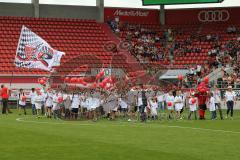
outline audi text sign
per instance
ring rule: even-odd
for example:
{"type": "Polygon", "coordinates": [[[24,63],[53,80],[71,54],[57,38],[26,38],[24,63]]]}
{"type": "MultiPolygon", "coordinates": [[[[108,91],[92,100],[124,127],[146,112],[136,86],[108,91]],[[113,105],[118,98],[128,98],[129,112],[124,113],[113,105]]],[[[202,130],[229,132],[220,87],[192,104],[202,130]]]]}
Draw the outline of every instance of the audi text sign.
{"type": "Polygon", "coordinates": [[[223,1],[224,0],[143,0],[143,5],[158,5],[163,4],[167,5],[178,4],[189,4],[204,3],[219,3],[223,1]]]}
{"type": "Polygon", "coordinates": [[[225,22],[229,20],[230,16],[229,12],[227,11],[229,10],[203,10],[199,12],[198,15],[198,20],[201,22],[225,22]]]}

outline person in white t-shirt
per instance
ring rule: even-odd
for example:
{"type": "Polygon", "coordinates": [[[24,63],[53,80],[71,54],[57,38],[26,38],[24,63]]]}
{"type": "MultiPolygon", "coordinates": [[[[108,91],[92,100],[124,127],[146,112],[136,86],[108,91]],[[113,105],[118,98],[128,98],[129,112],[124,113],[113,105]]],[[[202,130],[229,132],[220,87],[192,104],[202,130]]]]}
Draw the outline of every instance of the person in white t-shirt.
{"type": "Polygon", "coordinates": [[[165,96],[164,98],[165,95],[163,93],[159,92],[157,94],[158,108],[163,111],[164,111],[164,102],[165,96]]]}
{"type": "Polygon", "coordinates": [[[37,117],[38,119],[41,113],[42,106],[44,99],[44,97],[39,89],[38,91],[37,89],[36,93],[37,93],[34,99],[34,101],[37,113],[37,117]]]}
{"type": "Polygon", "coordinates": [[[46,115],[47,110],[46,110],[45,106],[46,96],[47,92],[45,87],[40,90],[40,91],[43,98],[41,109],[41,113],[42,115],[46,115]]]}
{"type": "Polygon", "coordinates": [[[150,109],[151,113],[151,118],[154,120],[158,119],[158,114],[157,110],[158,106],[157,97],[154,97],[150,99],[149,102],[150,109]]]}
{"type": "Polygon", "coordinates": [[[211,118],[212,120],[216,119],[216,110],[215,101],[214,94],[212,93],[210,93],[209,107],[209,111],[211,112],[211,118]]]}
{"type": "Polygon", "coordinates": [[[127,102],[128,100],[129,110],[128,108],[129,113],[129,117],[128,121],[130,122],[133,118],[134,120],[136,116],[136,112],[138,107],[137,108],[136,96],[135,92],[131,91],[128,91],[127,95],[128,97],[127,102]]]}
{"type": "Polygon", "coordinates": [[[174,101],[175,99],[171,90],[166,97],[166,101],[168,113],[168,117],[169,119],[173,119],[175,117],[173,116],[174,110],[174,101]]]}
{"type": "Polygon", "coordinates": [[[234,91],[232,90],[232,86],[228,86],[228,89],[225,94],[225,101],[227,105],[227,117],[226,117],[227,119],[229,115],[229,111],[230,113],[231,119],[233,119],[233,110],[234,104],[236,100],[236,95],[234,91]]]}
{"type": "Polygon", "coordinates": [[[93,121],[97,121],[97,108],[99,108],[101,104],[101,99],[100,101],[99,97],[92,95],[93,96],[91,100],[91,111],[92,119],[93,121]]]}
{"type": "Polygon", "coordinates": [[[189,98],[189,108],[190,112],[189,110],[188,120],[191,120],[191,115],[194,114],[195,118],[196,121],[197,119],[197,99],[194,95],[194,93],[190,95],[192,96],[189,98]]]}
{"type": "Polygon", "coordinates": [[[176,112],[176,118],[179,119],[180,117],[180,111],[182,110],[183,106],[183,98],[181,94],[180,96],[180,91],[177,91],[176,93],[176,97],[174,99],[175,108],[176,112]]]}
{"type": "Polygon", "coordinates": [[[140,111],[140,109],[143,105],[142,96],[140,92],[138,92],[137,95],[136,99],[136,103],[138,108],[137,107],[137,111],[140,111]]]}
{"type": "Polygon", "coordinates": [[[56,93],[53,93],[52,100],[53,108],[52,106],[52,111],[55,119],[60,118],[60,105],[58,99],[58,93],[54,92],[56,93]]]}
{"type": "Polygon", "coordinates": [[[32,107],[32,115],[36,115],[36,109],[34,99],[36,95],[36,93],[35,88],[32,88],[30,93],[29,96],[32,107]]]}
{"type": "Polygon", "coordinates": [[[64,105],[64,95],[63,91],[60,90],[57,94],[58,100],[58,104],[60,108],[60,115],[64,115],[65,111],[64,108],[65,110],[64,105]]]}
{"type": "Polygon", "coordinates": [[[218,109],[220,116],[221,119],[223,119],[223,116],[221,106],[221,92],[217,87],[217,85],[216,85],[213,92],[214,93],[215,103],[216,109],[218,109]]]}
{"type": "Polygon", "coordinates": [[[82,93],[80,97],[80,100],[81,112],[83,115],[83,117],[87,117],[88,115],[88,105],[86,99],[87,101],[87,93],[82,93]]]}
{"type": "Polygon", "coordinates": [[[120,106],[120,110],[124,117],[128,116],[127,115],[128,107],[128,105],[126,101],[122,95],[119,99],[118,97],[118,105],[120,106]]]}
{"type": "Polygon", "coordinates": [[[49,89],[46,94],[45,103],[47,118],[51,118],[53,103],[53,94],[51,89],[49,89]]]}
{"type": "Polygon", "coordinates": [[[65,114],[65,119],[70,119],[70,115],[71,105],[71,95],[69,94],[67,94],[65,99],[64,100],[65,114]]]}
{"type": "Polygon", "coordinates": [[[22,114],[20,113],[23,108],[24,114],[25,116],[26,114],[26,97],[24,92],[23,89],[20,89],[20,92],[18,96],[18,106],[19,104],[18,111],[20,116],[22,114]]]}
{"type": "Polygon", "coordinates": [[[72,97],[71,110],[71,114],[73,115],[71,115],[73,119],[77,119],[78,118],[78,114],[80,103],[80,95],[77,93],[73,93],[72,97]]]}

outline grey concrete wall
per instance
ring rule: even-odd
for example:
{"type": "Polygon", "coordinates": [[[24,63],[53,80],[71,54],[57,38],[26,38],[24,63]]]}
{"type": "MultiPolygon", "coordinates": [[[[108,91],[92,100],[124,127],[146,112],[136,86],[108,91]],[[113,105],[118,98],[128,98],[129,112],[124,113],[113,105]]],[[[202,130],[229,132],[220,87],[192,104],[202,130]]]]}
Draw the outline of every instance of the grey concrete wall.
{"type": "Polygon", "coordinates": [[[93,6],[73,6],[55,5],[46,5],[40,4],[39,9],[40,7],[40,17],[50,17],[55,18],[53,17],[60,18],[71,18],[88,19],[93,19],[97,20],[98,18],[98,8],[93,6]]]}
{"type": "MultiPolygon", "coordinates": [[[[38,17],[49,18],[70,18],[89,19],[97,20],[99,19],[99,15],[98,14],[99,10],[98,7],[90,6],[72,6],[58,5],[54,5],[40,4],[39,7],[40,16],[38,17]]],[[[30,17],[34,17],[34,8],[33,4],[12,3],[1,3],[0,1],[0,16],[15,16],[30,17]]]]}
{"type": "Polygon", "coordinates": [[[15,3],[4,3],[0,2],[0,16],[17,16],[28,17],[32,17],[34,14],[34,8],[32,4],[15,3]]]}

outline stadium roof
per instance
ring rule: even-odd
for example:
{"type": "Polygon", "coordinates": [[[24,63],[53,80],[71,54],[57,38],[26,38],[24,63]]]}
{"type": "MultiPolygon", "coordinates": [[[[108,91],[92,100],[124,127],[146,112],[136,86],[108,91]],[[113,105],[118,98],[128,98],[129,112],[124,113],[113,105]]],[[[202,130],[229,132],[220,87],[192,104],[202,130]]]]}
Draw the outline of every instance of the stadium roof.
{"type": "MultiPolygon", "coordinates": [[[[159,6],[147,6],[143,7],[142,4],[142,0],[105,0],[105,6],[108,7],[121,7],[140,8],[159,8],[159,6]]],[[[176,5],[166,6],[166,9],[179,8],[197,8],[216,7],[227,7],[240,6],[239,0],[223,0],[225,1],[219,4],[204,4],[186,5],[176,5]]],[[[42,4],[51,4],[70,5],[79,5],[92,6],[96,5],[96,0],[77,0],[79,1],[73,0],[40,0],[38,1],[42,4]]],[[[0,2],[6,2],[31,3],[31,0],[0,0],[0,2]]]]}

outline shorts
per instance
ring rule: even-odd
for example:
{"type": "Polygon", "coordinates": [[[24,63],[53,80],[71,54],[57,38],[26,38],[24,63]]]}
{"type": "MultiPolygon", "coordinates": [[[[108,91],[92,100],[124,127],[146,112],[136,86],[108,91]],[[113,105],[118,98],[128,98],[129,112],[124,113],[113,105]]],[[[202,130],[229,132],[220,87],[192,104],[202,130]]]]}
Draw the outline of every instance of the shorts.
{"type": "Polygon", "coordinates": [[[36,109],[39,109],[37,110],[41,109],[42,105],[39,104],[35,104],[36,109]]]}
{"type": "Polygon", "coordinates": [[[199,109],[204,110],[208,109],[207,108],[206,104],[202,104],[204,105],[199,105],[199,109]]]}
{"type": "Polygon", "coordinates": [[[82,108],[82,112],[87,112],[87,108],[82,108]]]}
{"type": "Polygon", "coordinates": [[[176,112],[177,111],[181,111],[182,109],[182,107],[175,107],[176,112]]]}
{"type": "Polygon", "coordinates": [[[127,112],[128,109],[126,108],[121,108],[121,112],[125,112],[123,113],[127,112]]]}
{"type": "Polygon", "coordinates": [[[134,108],[134,112],[137,112],[138,108],[138,106],[135,106],[134,108]]]}
{"type": "Polygon", "coordinates": [[[171,111],[175,110],[174,109],[173,107],[168,107],[167,109],[171,111]]]}
{"type": "Polygon", "coordinates": [[[52,109],[52,106],[45,106],[49,109],[52,109]]]}
{"type": "Polygon", "coordinates": [[[79,108],[73,108],[70,110],[74,113],[78,114],[78,112],[79,108]]]}
{"type": "Polygon", "coordinates": [[[26,105],[20,105],[19,103],[19,106],[20,108],[25,109],[26,107],[26,105]]]}

